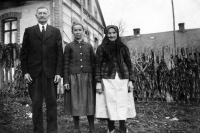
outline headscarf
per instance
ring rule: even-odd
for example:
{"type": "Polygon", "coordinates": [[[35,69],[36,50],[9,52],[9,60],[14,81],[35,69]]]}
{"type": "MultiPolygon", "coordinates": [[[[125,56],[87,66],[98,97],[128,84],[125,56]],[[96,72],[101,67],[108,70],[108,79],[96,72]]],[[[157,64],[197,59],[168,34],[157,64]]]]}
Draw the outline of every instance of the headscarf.
{"type": "Polygon", "coordinates": [[[104,32],[105,36],[103,40],[103,43],[105,43],[109,42],[109,39],[107,35],[110,28],[113,28],[117,33],[117,40],[116,38],[115,42],[120,40],[119,34],[119,30],[117,26],[113,25],[109,25],[105,28],[104,32]]]}
{"type": "Polygon", "coordinates": [[[119,68],[119,70],[122,76],[123,76],[124,72],[123,63],[124,62],[123,59],[124,51],[125,53],[124,48],[126,47],[122,42],[119,36],[119,30],[117,26],[113,25],[110,25],[106,27],[104,32],[105,34],[105,36],[102,42],[102,45],[104,45],[105,57],[106,60],[105,60],[108,65],[109,71],[108,75],[112,74],[112,69],[114,64],[113,63],[113,59],[115,58],[117,59],[117,63],[119,68]],[[110,28],[113,28],[117,33],[117,39],[114,41],[110,41],[107,35],[110,28]]]}

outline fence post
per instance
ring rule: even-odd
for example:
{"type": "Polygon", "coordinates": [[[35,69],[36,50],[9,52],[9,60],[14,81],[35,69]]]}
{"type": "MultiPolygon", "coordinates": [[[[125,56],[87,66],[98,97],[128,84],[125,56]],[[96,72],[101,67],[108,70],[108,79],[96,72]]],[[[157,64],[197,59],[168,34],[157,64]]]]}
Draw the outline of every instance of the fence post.
{"type": "Polygon", "coordinates": [[[7,88],[8,86],[8,70],[9,69],[5,68],[5,84],[7,88]]]}
{"type": "Polygon", "coordinates": [[[159,47],[158,55],[159,57],[159,64],[161,62],[162,54],[163,56],[162,47],[159,47]]]}

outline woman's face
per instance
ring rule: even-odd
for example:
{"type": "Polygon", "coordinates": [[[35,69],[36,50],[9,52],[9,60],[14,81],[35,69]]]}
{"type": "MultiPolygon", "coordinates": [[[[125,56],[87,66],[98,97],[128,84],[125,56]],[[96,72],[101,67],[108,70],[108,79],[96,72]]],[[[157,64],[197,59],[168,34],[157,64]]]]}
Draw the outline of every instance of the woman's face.
{"type": "Polygon", "coordinates": [[[117,38],[117,33],[114,28],[110,28],[108,31],[107,35],[110,41],[115,41],[117,38]]]}
{"type": "Polygon", "coordinates": [[[75,39],[81,39],[83,36],[84,31],[81,25],[76,25],[73,27],[73,31],[72,31],[74,35],[75,39]]]}

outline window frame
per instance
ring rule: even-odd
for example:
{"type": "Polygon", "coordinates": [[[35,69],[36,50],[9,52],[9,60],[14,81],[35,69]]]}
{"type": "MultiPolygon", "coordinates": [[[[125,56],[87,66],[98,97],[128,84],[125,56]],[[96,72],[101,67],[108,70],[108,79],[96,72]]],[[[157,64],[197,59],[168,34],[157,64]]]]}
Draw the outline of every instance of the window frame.
{"type": "Polygon", "coordinates": [[[94,50],[96,51],[97,48],[99,44],[99,39],[96,37],[94,37],[94,50]]]}
{"type": "Polygon", "coordinates": [[[2,25],[2,31],[3,43],[5,43],[5,33],[8,32],[10,33],[9,39],[10,39],[8,44],[11,43],[12,43],[12,32],[16,31],[16,33],[18,28],[16,25],[16,29],[12,29],[12,23],[16,21],[17,25],[18,23],[17,18],[15,17],[10,17],[8,18],[7,18],[3,20],[2,19],[2,23],[3,27],[2,25]],[[9,22],[10,24],[10,28],[9,26],[10,29],[9,30],[5,30],[5,23],[6,23],[9,22]],[[10,19],[12,20],[9,20],[10,19]]]}
{"type": "Polygon", "coordinates": [[[90,31],[89,30],[85,30],[85,33],[88,43],[90,43],[90,31]]]}

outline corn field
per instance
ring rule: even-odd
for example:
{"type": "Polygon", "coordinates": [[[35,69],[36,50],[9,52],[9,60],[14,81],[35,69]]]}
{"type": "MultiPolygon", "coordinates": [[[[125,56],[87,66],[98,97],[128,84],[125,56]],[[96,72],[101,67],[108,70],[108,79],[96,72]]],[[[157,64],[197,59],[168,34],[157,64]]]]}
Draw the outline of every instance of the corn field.
{"type": "MultiPolygon", "coordinates": [[[[165,52],[163,47],[161,51],[157,51],[154,49],[149,49],[149,52],[146,53],[138,52],[134,49],[130,49],[131,56],[134,69],[135,76],[134,95],[136,99],[140,101],[147,102],[158,100],[165,100],[170,103],[171,102],[194,103],[198,104],[200,100],[200,71],[199,58],[196,56],[200,54],[195,52],[191,53],[186,52],[187,48],[182,48],[178,50],[179,52],[177,55],[173,56],[172,52],[165,52]]],[[[170,50],[170,48],[167,49],[170,50]]]]}

